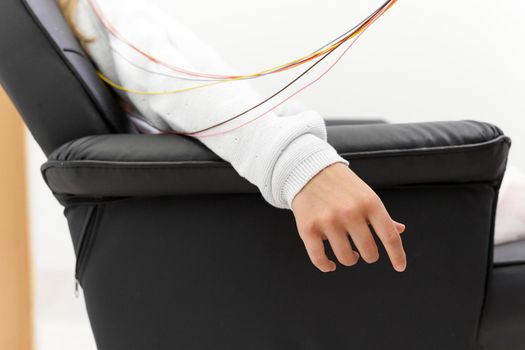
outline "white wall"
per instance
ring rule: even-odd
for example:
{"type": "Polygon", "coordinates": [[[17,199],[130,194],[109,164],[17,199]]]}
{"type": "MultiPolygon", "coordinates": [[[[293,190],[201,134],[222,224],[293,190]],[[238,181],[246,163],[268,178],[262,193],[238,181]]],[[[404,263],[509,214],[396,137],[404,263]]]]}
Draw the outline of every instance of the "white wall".
{"type": "MultiPolygon", "coordinates": [[[[496,1],[452,0],[429,1],[415,0],[401,0],[364,35],[339,65],[323,80],[299,98],[325,115],[358,116],[382,116],[394,122],[471,119],[491,122],[501,127],[514,141],[511,160],[525,168],[525,150],[525,40],[524,1],[516,0],[496,1]]],[[[226,0],[215,2],[207,0],[176,1],[174,14],[223,54],[228,60],[244,73],[274,65],[312,51],[348,29],[381,4],[383,0],[329,1],[298,0],[253,2],[226,0]]],[[[255,83],[264,91],[270,92],[288,79],[279,78],[255,83]]],[[[169,0],[158,0],[162,5],[173,2],[169,0]]]]}
{"type": "MultiPolygon", "coordinates": [[[[525,168],[525,42],[524,0],[487,1],[458,0],[400,0],[391,11],[366,32],[349,54],[327,77],[300,97],[301,101],[325,115],[340,116],[383,117],[392,122],[406,122],[469,119],[491,122],[501,127],[514,140],[509,164],[525,168]]],[[[279,64],[312,51],[351,27],[378,6],[384,0],[324,1],[304,0],[267,0],[263,2],[234,0],[197,0],[185,1],[157,0],[161,7],[171,3],[175,16],[193,29],[242,72],[251,72],[279,64]]],[[[63,282],[73,291],[73,251],[62,208],[51,195],[40,175],[39,168],[46,158],[29,136],[29,159],[32,231],[35,262],[38,269],[64,271],[71,279],[63,282]]],[[[256,86],[266,93],[272,92],[292,76],[286,75],[255,82],[256,86]]]]}

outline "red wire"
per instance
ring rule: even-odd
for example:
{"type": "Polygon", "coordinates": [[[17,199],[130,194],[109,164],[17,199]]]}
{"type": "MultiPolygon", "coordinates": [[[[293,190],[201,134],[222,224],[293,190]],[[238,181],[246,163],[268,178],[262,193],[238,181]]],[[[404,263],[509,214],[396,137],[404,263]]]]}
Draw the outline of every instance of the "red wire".
{"type": "MultiPolygon", "coordinates": [[[[207,137],[225,134],[236,130],[250,123],[254,122],[267,114],[286,102],[314,84],[326,75],[342,58],[369,27],[385,12],[398,0],[392,0],[388,5],[362,25],[363,30],[356,36],[354,40],[343,52],[329,68],[318,77],[279,103],[253,119],[233,128],[223,131],[215,133],[209,133],[202,135],[198,135],[204,131],[190,132],[185,132],[169,131],[158,129],[163,134],[172,134],[201,137],[207,137]]],[[[126,39],[101,15],[100,10],[91,0],[88,0],[99,19],[110,32],[125,43],[152,61],[165,66],[171,69],[191,75],[196,75],[204,77],[223,78],[239,78],[243,76],[234,76],[208,75],[187,71],[177,67],[172,66],[168,63],[163,62],[151,56],[131,43],[126,39]]],[[[319,53],[311,57],[295,63],[288,67],[281,68],[279,71],[285,70],[309,61],[334,50],[345,42],[349,40],[351,36],[347,36],[339,41],[341,44],[337,46],[332,50],[325,53],[319,53]]],[[[212,128],[224,124],[220,123],[214,126],[206,128],[207,131],[212,128]]]]}
{"type": "Polygon", "coordinates": [[[253,119],[242,124],[236,127],[219,132],[215,133],[209,133],[202,135],[197,135],[201,132],[184,132],[168,131],[162,133],[169,134],[174,134],[190,136],[203,137],[207,137],[220,135],[228,133],[236,130],[250,123],[254,122],[267,114],[289,100],[297,95],[318,81],[325,76],[328,72],[332,70],[335,65],[340,61],[361,36],[388,8],[387,6],[383,11],[379,12],[377,16],[373,18],[369,25],[364,28],[355,38],[351,43],[336,60],[335,62],[331,64],[327,70],[318,77],[311,82],[307,84],[285,99],[276,105],[253,119]]]}
{"type": "Polygon", "coordinates": [[[360,36],[364,33],[365,29],[355,37],[354,41],[348,46],[334,63],[323,73],[318,77],[311,82],[307,84],[285,99],[255,118],[238,126],[221,132],[213,133],[209,133],[202,135],[197,135],[200,133],[177,133],[182,135],[202,137],[206,137],[215,136],[223,134],[234,131],[250,123],[254,122],[267,114],[286,102],[300,93],[309,87],[314,84],[326,75],[342,58],[354,44],[360,36]]]}
{"type": "MultiPolygon", "coordinates": [[[[162,61],[148,54],[136,46],[128,40],[105,18],[99,6],[92,1],[94,0],[88,0],[88,2],[98,18],[102,23],[110,32],[113,35],[136,51],[150,60],[154,62],[170,69],[184,74],[201,77],[219,79],[231,79],[244,78],[244,76],[234,75],[236,76],[231,76],[211,74],[200,73],[187,70],[162,61]]],[[[287,70],[314,59],[323,54],[324,53],[318,53],[318,54],[290,65],[279,69],[275,73],[287,70]]],[[[382,10],[367,22],[363,23],[365,27],[373,19],[385,12],[386,11],[382,10]]],[[[385,7],[387,9],[397,0],[393,0],[390,4],[385,7]]],[[[338,42],[344,42],[350,38],[346,37],[338,42]]]]}
{"type": "Polygon", "coordinates": [[[88,1],[95,13],[98,18],[109,31],[113,35],[150,60],[156,63],[164,66],[173,70],[189,75],[212,78],[223,79],[241,78],[243,76],[229,76],[209,74],[203,74],[196,72],[189,71],[162,61],[150,55],[139,48],[129,41],[110,23],[106,20],[101,11],[98,4],[94,4],[92,0],[88,0],[88,1]]]}

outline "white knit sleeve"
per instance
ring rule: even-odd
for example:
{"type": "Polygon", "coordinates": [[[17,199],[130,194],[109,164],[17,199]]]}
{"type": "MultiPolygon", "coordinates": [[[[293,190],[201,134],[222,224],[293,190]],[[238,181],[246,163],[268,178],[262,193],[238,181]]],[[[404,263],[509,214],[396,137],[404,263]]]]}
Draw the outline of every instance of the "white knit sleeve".
{"type": "MultiPolygon", "coordinates": [[[[348,164],[327,141],[326,128],[322,115],[314,111],[308,110],[284,116],[271,112],[251,122],[277,102],[272,101],[261,107],[219,127],[208,130],[203,135],[237,129],[219,135],[203,137],[195,135],[203,144],[223,159],[229,162],[240,175],[258,187],[265,200],[276,208],[290,209],[293,198],[309,180],[326,167],[337,162],[348,164]]],[[[128,0],[123,8],[119,0],[105,0],[102,7],[107,17],[122,35],[142,50],[185,70],[223,74],[240,74],[222,60],[217,52],[203,42],[190,30],[150,2],[128,0]]],[[[167,125],[171,129],[183,132],[191,132],[203,129],[230,118],[260,102],[264,99],[247,80],[236,81],[176,94],[147,95],[132,93],[126,93],[129,99],[147,120],[157,126],[167,125]]],[[[173,78],[173,76],[189,77],[150,61],[107,33],[85,5],[84,11],[79,10],[79,16],[85,16],[83,23],[85,29],[91,25],[91,33],[102,39],[89,45],[90,54],[104,73],[121,85],[144,91],[178,90],[203,83],[173,78]]]]}

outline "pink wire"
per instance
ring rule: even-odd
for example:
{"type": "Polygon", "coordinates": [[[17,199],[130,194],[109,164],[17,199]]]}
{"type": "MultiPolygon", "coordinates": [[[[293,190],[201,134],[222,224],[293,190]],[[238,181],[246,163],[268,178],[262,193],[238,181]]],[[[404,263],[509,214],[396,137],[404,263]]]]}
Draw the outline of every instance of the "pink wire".
{"type": "Polygon", "coordinates": [[[194,136],[201,137],[207,137],[221,135],[230,132],[234,131],[250,123],[254,122],[260,118],[264,116],[300,93],[309,87],[314,84],[322,78],[329,72],[333,69],[333,68],[343,57],[355,43],[359,38],[368,28],[374,22],[372,21],[364,30],[359,33],[351,43],[343,52],[335,62],[323,73],[318,77],[279,103],[265,112],[255,118],[236,127],[223,131],[215,133],[210,133],[202,135],[197,135],[199,132],[193,132],[188,133],[182,132],[177,132],[177,134],[194,136]]]}
{"type": "Polygon", "coordinates": [[[156,129],[162,132],[158,134],[174,134],[190,136],[203,137],[208,137],[220,135],[228,133],[234,131],[259,119],[294,97],[323,78],[327,73],[331,71],[336,64],[340,61],[353,46],[369,27],[371,27],[374,22],[381,17],[382,14],[387,11],[389,7],[388,6],[378,13],[375,17],[354,39],[351,43],[336,60],[336,61],[331,64],[328,69],[324,72],[318,77],[298,90],[294,93],[282,101],[263,113],[253,119],[246,122],[236,127],[230,129],[215,133],[210,133],[202,135],[197,135],[203,132],[187,132],[167,131],[160,129],[156,129]]]}
{"type": "Polygon", "coordinates": [[[89,4],[94,11],[97,17],[108,30],[114,36],[129,46],[134,50],[148,59],[167,68],[187,75],[203,77],[218,79],[224,79],[239,78],[242,76],[230,76],[213,74],[209,74],[194,72],[175,66],[169,63],[164,62],[150,55],[135,45],[127,39],[118,31],[116,27],[111,24],[104,16],[98,4],[93,2],[93,0],[88,0],[89,4]]]}

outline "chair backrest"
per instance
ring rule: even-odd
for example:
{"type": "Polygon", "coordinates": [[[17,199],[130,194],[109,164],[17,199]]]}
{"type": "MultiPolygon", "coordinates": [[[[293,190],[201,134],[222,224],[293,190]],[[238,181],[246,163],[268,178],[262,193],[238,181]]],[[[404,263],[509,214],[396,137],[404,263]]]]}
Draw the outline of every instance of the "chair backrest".
{"type": "Polygon", "coordinates": [[[67,24],[55,0],[0,0],[0,81],[17,108],[33,136],[47,156],[56,148],[68,141],[88,135],[114,133],[138,133],[118,104],[115,94],[98,78],[94,67],[67,24]]]}

